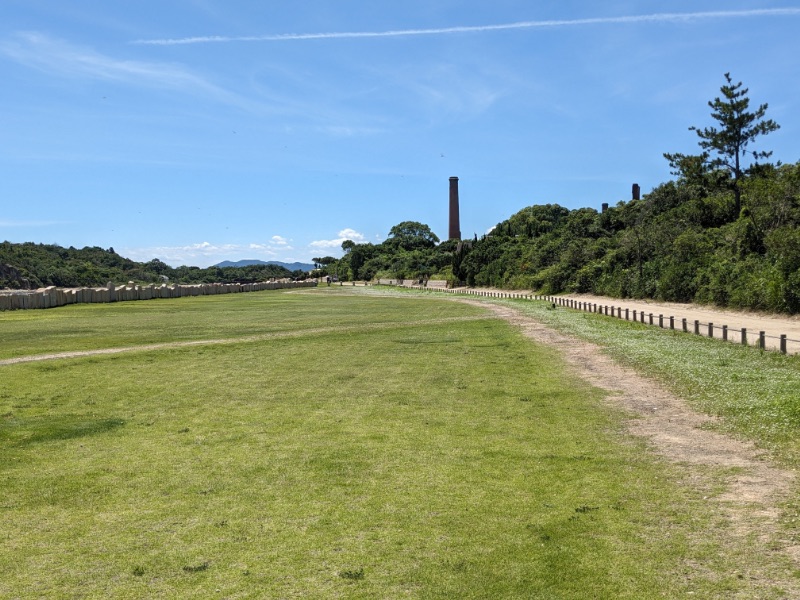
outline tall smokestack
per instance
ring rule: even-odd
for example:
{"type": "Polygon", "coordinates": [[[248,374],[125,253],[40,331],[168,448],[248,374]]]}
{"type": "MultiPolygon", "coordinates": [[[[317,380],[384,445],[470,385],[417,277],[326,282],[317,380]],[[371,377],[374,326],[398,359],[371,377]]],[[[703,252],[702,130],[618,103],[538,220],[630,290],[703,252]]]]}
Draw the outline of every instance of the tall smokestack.
{"type": "Polygon", "coordinates": [[[632,200],[640,200],[640,186],[636,183],[635,182],[632,186],[632,200]]]}
{"type": "Polygon", "coordinates": [[[460,224],[459,207],[458,177],[449,177],[449,239],[461,240],[460,224]]]}

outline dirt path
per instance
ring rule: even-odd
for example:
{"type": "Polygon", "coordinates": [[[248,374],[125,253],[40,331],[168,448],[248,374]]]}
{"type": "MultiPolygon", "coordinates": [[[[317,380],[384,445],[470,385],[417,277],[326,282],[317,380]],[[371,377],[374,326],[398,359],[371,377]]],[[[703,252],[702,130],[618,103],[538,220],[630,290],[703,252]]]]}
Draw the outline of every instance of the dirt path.
{"type": "MultiPolygon", "coordinates": [[[[528,338],[558,349],[574,372],[595,386],[610,392],[607,400],[635,416],[629,423],[630,432],[646,439],[655,452],[673,462],[689,466],[710,467],[720,474],[735,466],[740,473],[727,481],[727,490],[714,501],[719,502],[719,509],[729,520],[732,534],[743,539],[757,539],[765,552],[781,550],[800,566],[800,548],[781,538],[779,522],[781,515],[780,505],[793,491],[795,475],[772,465],[751,445],[702,428],[714,418],[692,411],[684,401],[634,371],[615,362],[599,346],[560,333],[507,306],[471,300],[461,300],[482,305],[521,329],[528,338]]],[[[793,580],[782,584],[800,595],[797,583],[793,580]]],[[[704,469],[696,469],[696,477],[702,481],[704,469]]]]}
{"type": "Polygon", "coordinates": [[[230,338],[193,340],[135,345],[122,347],[69,351],[23,356],[11,358],[0,359],[0,367],[5,366],[26,363],[59,360],[94,356],[184,348],[196,346],[207,346],[256,342],[274,339],[297,337],[308,335],[382,329],[393,327],[413,327],[419,325],[448,323],[449,322],[479,320],[485,318],[481,316],[443,318],[403,322],[395,324],[367,324],[348,326],[336,326],[275,332],[258,335],[230,338]]]}

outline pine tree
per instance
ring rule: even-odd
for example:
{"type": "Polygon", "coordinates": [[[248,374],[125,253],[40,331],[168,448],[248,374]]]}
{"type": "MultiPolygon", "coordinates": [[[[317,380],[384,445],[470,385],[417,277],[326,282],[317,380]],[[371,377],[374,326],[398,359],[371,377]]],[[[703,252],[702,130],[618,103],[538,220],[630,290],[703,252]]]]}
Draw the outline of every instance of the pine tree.
{"type": "Polygon", "coordinates": [[[707,103],[712,110],[711,116],[718,122],[719,127],[689,127],[700,137],[699,146],[705,151],[698,157],[688,156],[680,154],[664,154],[672,166],[685,175],[688,165],[697,166],[698,158],[707,169],[714,170],[720,169],[728,172],[732,178],[731,185],[735,199],[735,213],[737,218],[741,210],[741,194],[740,183],[745,173],[744,163],[749,155],[756,162],[771,156],[772,152],[748,150],[748,145],[761,135],[765,135],[778,129],[779,125],[771,119],[764,119],[768,106],[765,102],[753,112],[748,112],[750,101],[747,88],[742,88],[742,82],[733,83],[729,73],[725,73],[726,84],[721,87],[722,98],[718,97],[707,103]]]}

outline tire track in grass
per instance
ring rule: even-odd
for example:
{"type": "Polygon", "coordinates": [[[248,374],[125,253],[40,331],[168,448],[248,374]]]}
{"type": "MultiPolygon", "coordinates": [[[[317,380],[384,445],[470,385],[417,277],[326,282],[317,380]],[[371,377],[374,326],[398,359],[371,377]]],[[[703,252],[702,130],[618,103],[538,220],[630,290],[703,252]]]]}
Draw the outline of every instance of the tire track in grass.
{"type": "Polygon", "coordinates": [[[486,320],[487,316],[472,316],[468,317],[456,317],[426,320],[407,321],[400,323],[372,323],[360,325],[321,327],[323,328],[304,329],[233,338],[208,339],[158,343],[121,347],[51,353],[18,357],[0,360],[0,367],[24,363],[58,360],[125,353],[154,351],[202,346],[248,343],[310,335],[404,328],[428,325],[436,325],[454,322],[460,322],[486,320]]]}

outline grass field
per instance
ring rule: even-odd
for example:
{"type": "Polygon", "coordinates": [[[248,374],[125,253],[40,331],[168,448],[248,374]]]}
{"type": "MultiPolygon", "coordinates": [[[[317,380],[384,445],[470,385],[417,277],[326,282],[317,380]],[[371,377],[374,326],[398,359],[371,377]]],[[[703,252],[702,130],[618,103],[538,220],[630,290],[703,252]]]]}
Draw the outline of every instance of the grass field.
{"type": "Polygon", "coordinates": [[[220,342],[0,366],[0,597],[5,598],[726,598],[782,598],[777,581],[793,567],[780,556],[754,552],[756,540],[732,540],[717,534],[726,524],[708,499],[720,490],[688,484],[680,466],[665,464],[624,433],[624,416],[608,408],[599,392],[566,373],[556,352],[524,340],[516,330],[477,307],[419,294],[395,295],[335,288],[298,292],[274,292],[0,313],[0,359],[55,352],[211,340],[220,342]]]}

